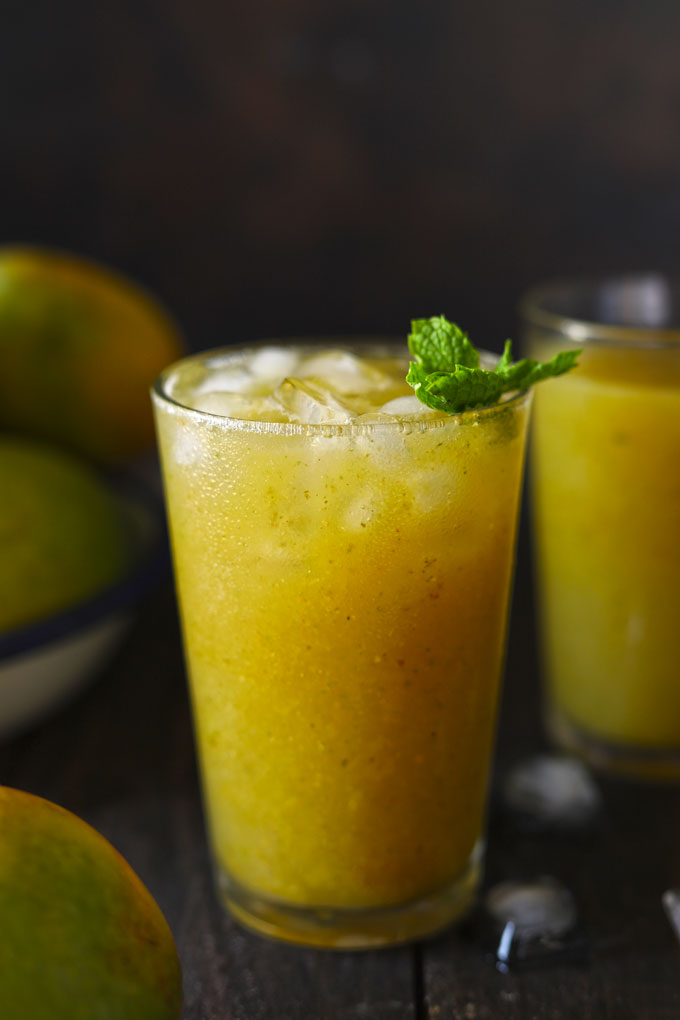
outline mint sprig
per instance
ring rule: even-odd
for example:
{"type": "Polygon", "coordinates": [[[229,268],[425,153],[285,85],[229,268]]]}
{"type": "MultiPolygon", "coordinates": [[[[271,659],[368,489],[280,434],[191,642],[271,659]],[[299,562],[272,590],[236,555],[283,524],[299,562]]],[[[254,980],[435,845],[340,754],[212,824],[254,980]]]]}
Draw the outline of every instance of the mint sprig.
{"type": "Polygon", "coordinates": [[[479,366],[479,354],[465,333],[455,323],[449,322],[444,316],[437,316],[427,319],[419,319],[412,321],[412,331],[408,338],[409,349],[418,362],[430,373],[440,371],[449,371],[454,365],[461,365],[468,368],[475,368],[479,366]]]}
{"type": "Polygon", "coordinates": [[[465,410],[497,403],[503,393],[515,390],[523,390],[538,382],[567,372],[576,365],[580,350],[560,352],[547,362],[540,363],[528,358],[512,363],[511,340],[506,341],[503,353],[492,371],[480,367],[480,356],[466,333],[442,316],[414,320],[408,339],[409,348],[416,361],[411,361],[406,379],[422,402],[431,408],[447,413],[459,413],[465,410]]]}

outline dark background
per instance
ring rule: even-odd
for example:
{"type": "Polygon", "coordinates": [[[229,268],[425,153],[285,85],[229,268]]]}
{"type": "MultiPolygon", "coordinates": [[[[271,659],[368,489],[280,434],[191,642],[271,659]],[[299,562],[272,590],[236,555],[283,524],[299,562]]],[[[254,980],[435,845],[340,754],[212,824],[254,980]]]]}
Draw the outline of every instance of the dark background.
{"type": "Polygon", "coordinates": [[[484,346],[496,348],[515,327],[516,298],[529,283],[551,275],[651,268],[678,269],[680,228],[680,5],[674,0],[467,0],[252,0],[117,0],[2,0],[0,43],[0,233],[5,241],[41,242],[83,252],[111,263],[154,289],[175,311],[195,348],[270,335],[371,331],[404,332],[411,317],[442,312],[459,320],[484,346]]]}

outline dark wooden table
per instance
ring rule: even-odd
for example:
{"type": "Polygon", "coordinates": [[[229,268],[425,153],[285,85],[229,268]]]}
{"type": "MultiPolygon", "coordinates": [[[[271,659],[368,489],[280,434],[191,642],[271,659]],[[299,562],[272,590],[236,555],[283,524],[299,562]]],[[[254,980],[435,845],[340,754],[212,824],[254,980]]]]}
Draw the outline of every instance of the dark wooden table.
{"type": "MultiPolygon", "coordinates": [[[[580,836],[522,834],[492,808],[487,881],[552,873],[573,889],[594,948],[589,962],[505,975],[498,972],[469,933],[457,931],[418,946],[360,954],[309,951],[272,943],[244,931],[222,913],[213,894],[203,827],[174,601],[169,583],[145,604],[126,642],[95,684],[48,722],[0,748],[0,781],[52,799],[90,821],[124,854],[160,903],[175,935],[183,967],[186,1020],[497,1020],[643,1020],[680,1018],[680,949],[660,905],[663,890],[680,884],[680,790],[602,781],[606,812],[602,825],[580,836]]],[[[496,769],[497,777],[514,761],[543,746],[538,719],[533,615],[525,551],[522,542],[496,769]]]]}

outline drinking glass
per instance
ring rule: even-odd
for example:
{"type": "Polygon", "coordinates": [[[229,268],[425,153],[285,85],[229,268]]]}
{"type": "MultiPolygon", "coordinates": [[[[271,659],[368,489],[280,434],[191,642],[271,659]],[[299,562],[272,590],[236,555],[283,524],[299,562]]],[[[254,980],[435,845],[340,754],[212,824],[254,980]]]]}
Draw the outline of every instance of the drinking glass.
{"type": "Polygon", "coordinates": [[[583,347],[578,369],[537,390],[534,410],[531,471],[546,694],[545,709],[548,731],[559,745],[584,757],[595,767],[640,776],[680,779],[680,325],[678,285],[656,274],[598,280],[572,280],[538,286],[522,300],[525,350],[541,360],[561,347],[583,347]]]}
{"type": "MultiPolygon", "coordinates": [[[[206,812],[219,895],[233,915],[258,932],[309,945],[357,948],[408,941],[441,928],[464,913],[474,900],[482,861],[486,797],[504,646],[529,398],[523,393],[494,407],[446,417],[425,411],[414,419],[305,424],[240,419],[197,410],[191,392],[210,390],[211,378],[247,364],[258,349],[228,349],[188,358],[164,371],[153,393],[206,812]]],[[[354,348],[362,359],[404,358],[402,346],[354,348]]]]}

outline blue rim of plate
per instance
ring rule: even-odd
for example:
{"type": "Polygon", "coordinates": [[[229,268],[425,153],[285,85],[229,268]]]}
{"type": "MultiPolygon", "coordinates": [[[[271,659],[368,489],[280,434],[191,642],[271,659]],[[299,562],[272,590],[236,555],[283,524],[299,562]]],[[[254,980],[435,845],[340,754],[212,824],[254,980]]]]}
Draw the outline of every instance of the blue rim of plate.
{"type": "Polygon", "coordinates": [[[117,497],[130,518],[139,547],[130,567],[120,578],[91,597],[58,613],[0,634],[0,661],[35,651],[55,641],[65,639],[117,612],[130,610],[158,585],[169,572],[170,558],[162,501],[141,484],[127,477],[115,486],[117,497]],[[138,522],[141,515],[145,518],[143,526],[138,522]]]}

